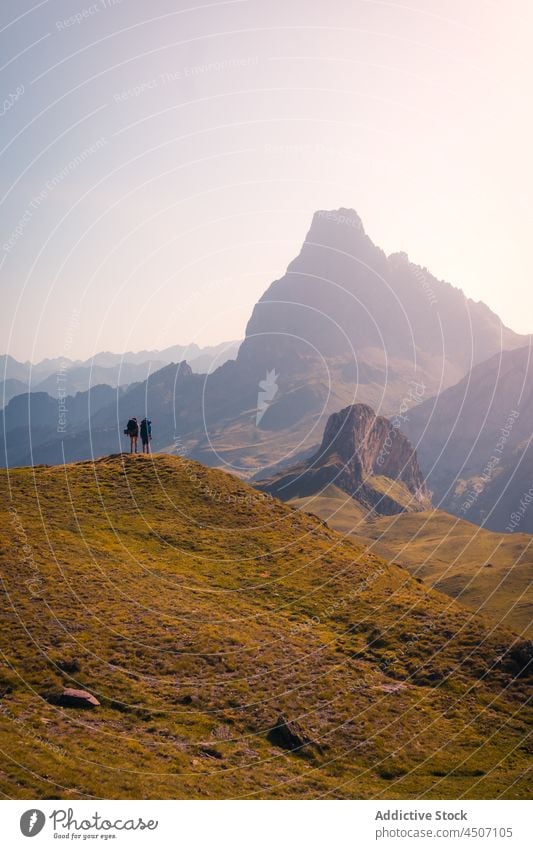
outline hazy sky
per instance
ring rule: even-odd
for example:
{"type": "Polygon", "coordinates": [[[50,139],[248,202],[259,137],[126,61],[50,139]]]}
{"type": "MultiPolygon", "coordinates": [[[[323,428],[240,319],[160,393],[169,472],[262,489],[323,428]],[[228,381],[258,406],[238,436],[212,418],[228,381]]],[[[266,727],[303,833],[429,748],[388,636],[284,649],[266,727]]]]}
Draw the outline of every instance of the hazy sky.
{"type": "Polygon", "coordinates": [[[3,288],[0,349],[22,359],[61,355],[84,358],[101,349],[124,350],[192,342],[207,344],[241,336],[254,302],[297,253],[316,208],[355,207],[372,239],[387,251],[405,250],[411,258],[491,307],[516,331],[533,332],[532,170],[533,122],[531,114],[533,11],[532,0],[509,0],[505,4],[483,0],[409,0],[403,3],[362,0],[243,0],[205,3],[192,0],[3,0],[0,9],[2,104],[0,108],[1,204],[0,274],[3,288]]]}

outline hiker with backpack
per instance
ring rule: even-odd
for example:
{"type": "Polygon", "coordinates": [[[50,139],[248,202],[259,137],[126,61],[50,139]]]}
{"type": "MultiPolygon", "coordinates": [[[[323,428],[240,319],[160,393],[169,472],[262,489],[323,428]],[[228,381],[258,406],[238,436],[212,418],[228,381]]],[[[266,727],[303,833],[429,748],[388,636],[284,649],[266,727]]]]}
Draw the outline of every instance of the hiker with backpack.
{"type": "Polygon", "coordinates": [[[150,442],[152,437],[151,424],[151,420],[144,418],[141,423],[140,427],[140,431],[141,439],[142,443],[143,453],[150,453],[150,442]]]}
{"type": "Polygon", "coordinates": [[[137,442],[139,434],[139,428],[137,420],[134,416],[128,422],[124,433],[130,437],[130,453],[137,453],[137,442]]]}

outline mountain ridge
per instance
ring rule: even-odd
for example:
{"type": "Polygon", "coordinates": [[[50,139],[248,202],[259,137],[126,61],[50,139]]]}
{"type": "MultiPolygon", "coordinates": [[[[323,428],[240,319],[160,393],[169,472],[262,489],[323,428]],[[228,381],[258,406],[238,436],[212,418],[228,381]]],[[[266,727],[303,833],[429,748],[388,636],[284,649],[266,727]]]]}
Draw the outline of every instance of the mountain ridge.
{"type": "Polygon", "coordinates": [[[502,348],[516,347],[526,338],[505,327],[496,314],[483,302],[476,302],[464,295],[461,289],[434,277],[425,267],[413,264],[402,251],[388,256],[368,237],[358,214],[353,209],[341,208],[333,211],[321,210],[315,213],[300,253],[289,264],[285,275],[270,285],[255,307],[247,327],[244,347],[248,337],[258,333],[292,333],[304,330],[300,335],[320,348],[320,342],[328,335],[326,350],[344,353],[353,345],[353,350],[385,346],[391,355],[400,351],[404,357],[412,357],[417,347],[435,355],[442,355],[440,324],[444,333],[445,363],[448,367],[455,363],[454,379],[459,365],[464,374],[473,362],[481,361],[502,348]],[[274,308],[281,291],[283,295],[284,315],[274,308]],[[337,304],[329,298],[331,288],[341,296],[337,304]],[[315,283],[315,294],[305,293],[312,279],[315,283]],[[370,321],[366,324],[361,321],[364,309],[370,321]],[[432,287],[437,289],[439,297],[431,298],[432,287]],[[323,329],[329,324],[335,324],[327,335],[323,329]],[[382,322],[378,328],[371,328],[372,321],[382,322]],[[319,322],[321,311],[325,322],[319,322]],[[309,307],[315,313],[310,318],[309,307]],[[404,327],[406,317],[410,327],[404,327]],[[440,322],[434,320],[437,312],[440,322]]]}
{"type": "MultiPolygon", "coordinates": [[[[365,232],[358,215],[343,208],[316,212],[306,239],[286,273],[268,287],[254,308],[237,355],[207,375],[183,380],[180,364],[165,367],[94,415],[87,429],[72,425],[66,437],[48,432],[32,442],[35,462],[59,462],[65,446],[70,460],[118,451],[123,443],[123,423],[133,415],[153,419],[154,449],[178,450],[206,464],[224,468],[245,478],[257,478],[266,468],[279,467],[314,446],[330,414],[355,403],[366,403],[380,414],[394,416],[412,403],[409,386],[416,381],[426,399],[464,376],[473,360],[499,351],[503,345],[521,345],[525,339],[507,329],[488,308],[469,302],[449,284],[438,280],[399,253],[387,257],[365,232]],[[258,416],[262,385],[272,373],[276,375],[269,400],[258,416]]],[[[4,444],[3,455],[12,453],[4,444]]]]}
{"type": "Polygon", "coordinates": [[[148,375],[172,363],[184,360],[186,355],[195,372],[202,373],[211,370],[214,363],[221,364],[237,352],[241,341],[229,341],[215,345],[201,347],[194,343],[187,345],[175,345],[159,350],[128,351],[123,354],[102,351],[85,360],[73,360],[67,357],[46,358],[35,363],[17,360],[8,354],[0,355],[0,367],[6,380],[17,379],[23,384],[20,394],[24,391],[44,391],[56,398],[59,390],[63,395],[88,390],[91,386],[106,384],[113,387],[125,385],[147,379],[148,375]]]}

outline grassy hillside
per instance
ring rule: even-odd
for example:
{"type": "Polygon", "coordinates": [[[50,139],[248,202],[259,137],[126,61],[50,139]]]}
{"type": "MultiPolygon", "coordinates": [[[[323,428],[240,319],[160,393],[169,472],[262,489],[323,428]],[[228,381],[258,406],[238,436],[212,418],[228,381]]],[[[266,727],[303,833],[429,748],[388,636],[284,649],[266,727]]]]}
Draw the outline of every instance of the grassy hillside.
{"type": "MultiPolygon", "coordinates": [[[[325,521],[338,532],[344,534],[350,534],[358,529],[359,525],[365,521],[369,514],[369,510],[361,505],[358,501],[350,497],[342,490],[334,485],[329,485],[318,494],[311,496],[290,499],[290,505],[296,508],[317,516],[325,521]]],[[[362,528],[363,535],[365,530],[365,524],[362,528]]]]}
{"type": "Polygon", "coordinates": [[[399,563],[428,584],[456,598],[473,610],[479,610],[491,615],[494,619],[529,637],[533,637],[533,593],[531,585],[533,561],[533,537],[526,534],[502,534],[481,529],[477,526],[441,511],[435,510],[417,514],[403,514],[397,517],[381,518],[368,524],[363,532],[375,541],[375,549],[380,555],[399,563]]]}
{"type": "Polygon", "coordinates": [[[394,516],[369,518],[356,502],[336,487],[330,487],[316,496],[291,500],[290,505],[316,515],[341,534],[353,536],[360,542],[366,541],[372,552],[407,569],[413,576],[423,580],[425,584],[457,599],[471,610],[489,615],[495,624],[503,624],[525,637],[533,637],[533,594],[531,583],[533,560],[533,536],[526,534],[505,534],[488,531],[440,510],[398,514],[394,516]]]}
{"type": "Polygon", "coordinates": [[[0,770],[0,792],[15,798],[348,797],[376,798],[527,797],[526,678],[522,670],[530,649],[442,594],[429,591],[400,568],[388,565],[356,540],[347,541],[316,519],[259,493],[230,476],[189,461],[163,456],[117,456],[65,466],[17,469],[1,473],[0,572],[2,578],[0,700],[3,758],[0,770]],[[93,709],[62,707],[56,701],[63,687],[85,688],[102,703],[93,709]],[[293,750],[280,746],[279,715],[295,723],[302,747],[293,750]]]}

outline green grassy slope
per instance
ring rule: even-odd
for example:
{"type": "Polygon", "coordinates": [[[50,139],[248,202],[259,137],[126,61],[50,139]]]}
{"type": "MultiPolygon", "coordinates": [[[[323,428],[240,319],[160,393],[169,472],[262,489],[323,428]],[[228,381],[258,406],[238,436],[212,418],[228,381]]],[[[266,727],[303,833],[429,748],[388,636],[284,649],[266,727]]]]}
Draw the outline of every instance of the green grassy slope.
{"type": "MultiPolygon", "coordinates": [[[[330,485],[315,495],[290,499],[289,504],[296,508],[317,516],[325,521],[338,532],[345,534],[354,532],[367,517],[369,511],[357,501],[349,496],[342,490],[334,485],[330,485]]],[[[362,529],[363,534],[366,525],[362,529]]]]}
{"type": "Polygon", "coordinates": [[[512,633],[498,629],[442,594],[429,592],[401,568],[386,564],[356,540],[347,541],[314,518],[262,495],[231,476],[182,459],[163,456],[121,456],[64,466],[14,470],[1,473],[0,572],[2,579],[0,697],[1,749],[0,792],[14,798],[69,798],[361,797],[366,798],[527,796],[526,677],[516,677],[528,648],[515,645],[512,633]],[[312,743],[297,751],[282,750],[269,734],[280,714],[299,722],[312,743]],[[57,706],[42,698],[66,686],[87,688],[102,704],[93,710],[57,706]]]}
{"type": "Polygon", "coordinates": [[[504,534],[483,530],[477,526],[441,511],[435,510],[417,514],[404,514],[400,516],[376,520],[366,526],[364,533],[376,541],[375,552],[404,566],[413,574],[422,578],[427,584],[453,596],[472,609],[481,610],[500,622],[529,637],[533,637],[533,593],[531,584],[533,571],[533,537],[526,534],[504,534]]]}
{"type": "Polygon", "coordinates": [[[526,534],[505,534],[488,531],[445,512],[434,510],[368,519],[357,503],[340,490],[331,487],[318,495],[289,501],[293,506],[316,515],[340,533],[356,537],[359,542],[366,540],[370,550],[382,557],[399,564],[430,587],[450,595],[472,610],[490,616],[495,624],[502,624],[528,638],[533,637],[533,591],[531,587],[533,559],[533,536],[526,534]]]}

